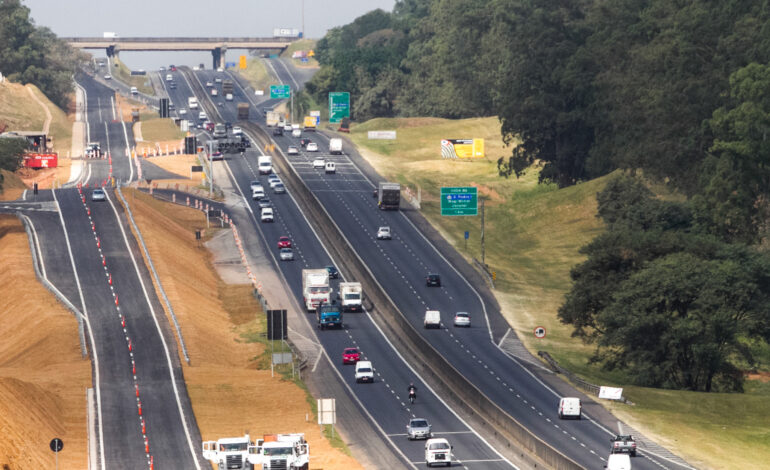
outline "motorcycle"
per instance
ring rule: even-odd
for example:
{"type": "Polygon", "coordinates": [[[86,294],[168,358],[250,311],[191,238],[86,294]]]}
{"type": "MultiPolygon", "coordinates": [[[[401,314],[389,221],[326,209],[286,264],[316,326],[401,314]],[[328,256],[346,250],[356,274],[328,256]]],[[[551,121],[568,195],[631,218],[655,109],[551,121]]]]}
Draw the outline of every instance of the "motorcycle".
{"type": "Polygon", "coordinates": [[[414,404],[414,402],[416,399],[416,393],[414,390],[410,390],[409,393],[409,400],[411,404],[414,404]]]}

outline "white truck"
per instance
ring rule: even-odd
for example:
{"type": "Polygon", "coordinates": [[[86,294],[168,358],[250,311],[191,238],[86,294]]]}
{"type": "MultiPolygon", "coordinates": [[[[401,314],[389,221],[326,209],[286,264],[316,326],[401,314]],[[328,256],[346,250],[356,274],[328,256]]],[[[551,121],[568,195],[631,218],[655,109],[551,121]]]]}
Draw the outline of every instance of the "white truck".
{"type": "Polygon", "coordinates": [[[348,312],[362,311],[362,287],[360,282],[343,282],[339,284],[339,297],[342,310],[348,312]]]}
{"type": "Polygon", "coordinates": [[[309,444],[305,441],[303,433],[289,434],[265,435],[263,439],[258,440],[256,445],[250,451],[250,459],[256,468],[260,468],[264,470],[307,470],[309,466],[309,444]]]}
{"type": "Polygon", "coordinates": [[[202,451],[203,457],[212,462],[217,466],[218,470],[251,470],[253,467],[251,460],[254,460],[250,454],[250,447],[254,447],[251,442],[248,434],[241,437],[227,438],[222,438],[216,441],[204,441],[202,444],[202,451]]]}
{"type": "Polygon", "coordinates": [[[258,157],[258,170],[260,174],[267,174],[267,175],[271,174],[273,170],[272,165],[272,157],[268,155],[262,155],[258,157]]]}
{"type": "Polygon", "coordinates": [[[329,273],[327,269],[323,268],[321,269],[302,269],[302,276],[303,300],[306,307],[307,311],[315,311],[318,306],[323,303],[331,303],[332,290],[329,283],[329,273]]]}
{"type": "Polygon", "coordinates": [[[267,111],[265,117],[266,115],[266,125],[269,127],[273,127],[278,125],[281,120],[281,114],[275,111],[267,111]]]}
{"type": "Polygon", "coordinates": [[[198,102],[196,97],[188,97],[188,108],[191,109],[198,109],[198,102]]]}
{"type": "Polygon", "coordinates": [[[225,96],[225,100],[229,102],[233,101],[233,94],[231,93],[227,93],[225,96]]]}
{"type": "Polygon", "coordinates": [[[331,138],[329,142],[329,153],[333,155],[336,154],[342,154],[342,139],[340,138],[331,138]]]}

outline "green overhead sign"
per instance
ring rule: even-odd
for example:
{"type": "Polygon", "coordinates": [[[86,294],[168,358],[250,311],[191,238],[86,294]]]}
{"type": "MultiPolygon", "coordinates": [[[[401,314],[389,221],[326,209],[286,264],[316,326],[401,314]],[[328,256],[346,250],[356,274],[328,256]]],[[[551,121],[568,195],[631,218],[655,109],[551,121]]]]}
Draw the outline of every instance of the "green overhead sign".
{"type": "Polygon", "coordinates": [[[286,99],[290,98],[291,92],[289,85],[270,85],[270,95],[271,99],[286,99]]]}
{"type": "Polygon", "coordinates": [[[343,118],[350,117],[350,92],[331,92],[329,95],[329,123],[337,123],[341,122],[343,118]]]}
{"type": "Polygon", "coordinates": [[[478,208],[477,187],[441,187],[441,216],[474,216],[478,215],[478,208]]]}

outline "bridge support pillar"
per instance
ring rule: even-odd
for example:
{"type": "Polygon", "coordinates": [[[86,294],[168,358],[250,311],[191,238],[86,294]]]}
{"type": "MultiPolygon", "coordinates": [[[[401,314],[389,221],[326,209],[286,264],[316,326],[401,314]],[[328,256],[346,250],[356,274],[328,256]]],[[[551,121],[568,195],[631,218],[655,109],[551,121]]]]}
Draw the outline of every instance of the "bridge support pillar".
{"type": "Polygon", "coordinates": [[[213,64],[213,68],[216,69],[220,67],[225,68],[226,47],[217,47],[212,50],[213,64]]]}

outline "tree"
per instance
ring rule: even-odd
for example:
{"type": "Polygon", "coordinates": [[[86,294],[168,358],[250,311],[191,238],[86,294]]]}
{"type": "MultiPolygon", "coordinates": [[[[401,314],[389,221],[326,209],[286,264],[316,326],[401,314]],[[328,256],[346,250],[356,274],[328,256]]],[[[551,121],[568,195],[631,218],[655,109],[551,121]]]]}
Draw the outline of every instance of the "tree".
{"type": "MultiPolygon", "coordinates": [[[[15,138],[9,137],[7,138],[0,138],[0,169],[12,172],[16,171],[21,165],[23,156],[27,148],[27,141],[23,138],[15,138]]],[[[3,176],[0,173],[0,189],[2,189],[3,176]]]]}

